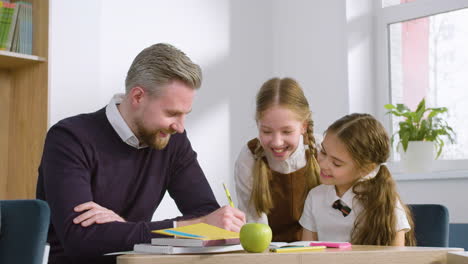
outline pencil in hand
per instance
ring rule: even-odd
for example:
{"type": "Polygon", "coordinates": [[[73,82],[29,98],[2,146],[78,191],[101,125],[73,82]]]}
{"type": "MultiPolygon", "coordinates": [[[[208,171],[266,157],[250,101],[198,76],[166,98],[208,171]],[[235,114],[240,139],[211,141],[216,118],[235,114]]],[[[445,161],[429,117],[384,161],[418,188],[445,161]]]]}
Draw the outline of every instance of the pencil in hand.
{"type": "Polygon", "coordinates": [[[234,208],[235,207],[233,202],[229,191],[225,183],[223,183],[223,185],[227,198],[229,202],[230,206],[234,208]]]}

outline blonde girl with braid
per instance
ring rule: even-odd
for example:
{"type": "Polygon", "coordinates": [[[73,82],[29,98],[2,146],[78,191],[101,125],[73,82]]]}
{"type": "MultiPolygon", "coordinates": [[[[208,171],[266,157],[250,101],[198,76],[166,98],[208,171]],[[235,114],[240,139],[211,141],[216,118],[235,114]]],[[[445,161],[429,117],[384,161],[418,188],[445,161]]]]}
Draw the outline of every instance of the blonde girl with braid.
{"type": "Polygon", "coordinates": [[[290,78],[273,78],[263,84],[256,97],[256,113],[255,117],[258,128],[258,137],[249,141],[241,151],[235,165],[235,174],[236,188],[240,210],[245,212],[247,222],[255,222],[269,224],[273,232],[273,241],[296,241],[301,239],[302,229],[298,221],[301,215],[308,191],[319,184],[319,169],[316,157],[317,153],[310,108],[302,89],[296,81],[290,78]]]}
{"type": "Polygon", "coordinates": [[[322,184],[311,190],[308,195],[300,222],[304,229],[302,240],[338,241],[348,241],[353,244],[407,246],[415,245],[412,217],[408,209],[402,202],[396,189],[396,185],[386,164],[390,154],[390,143],[388,135],[381,123],[369,114],[354,114],[347,115],[336,121],[326,130],[318,158],[321,170],[319,179],[322,184]]]}

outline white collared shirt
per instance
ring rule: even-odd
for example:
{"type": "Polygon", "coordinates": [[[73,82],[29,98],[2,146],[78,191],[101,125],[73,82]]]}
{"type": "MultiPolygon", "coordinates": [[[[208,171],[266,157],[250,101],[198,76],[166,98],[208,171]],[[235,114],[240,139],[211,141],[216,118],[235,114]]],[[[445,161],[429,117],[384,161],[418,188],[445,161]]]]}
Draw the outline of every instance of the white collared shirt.
{"type": "Polygon", "coordinates": [[[106,107],[106,115],[111,125],[122,140],[127,144],[135,148],[139,149],[147,147],[147,145],[141,145],[138,139],[125,121],[117,107],[123,100],[126,94],[115,94],[109,103],[106,107]]]}
{"type": "MultiPolygon", "coordinates": [[[[236,190],[238,201],[238,206],[246,215],[247,222],[255,222],[268,224],[268,219],[266,214],[258,215],[252,203],[250,203],[250,199],[253,185],[253,179],[252,172],[255,161],[252,153],[246,144],[240,152],[235,165],[234,174],[236,185],[236,190]]],[[[302,135],[299,139],[300,143],[294,152],[284,161],[279,161],[273,158],[269,152],[265,152],[269,167],[274,171],[284,174],[288,174],[296,171],[304,167],[307,163],[305,151],[305,145],[302,143],[303,139],[302,135]]]]}
{"type": "MultiPolygon", "coordinates": [[[[299,222],[305,229],[313,232],[317,232],[318,236],[318,240],[325,241],[350,241],[352,232],[356,218],[363,209],[362,205],[358,200],[354,199],[355,195],[351,188],[342,195],[341,199],[336,193],[335,185],[326,185],[322,184],[312,189],[309,193],[306,199],[303,212],[299,222]],[[339,199],[352,210],[345,218],[341,211],[333,208],[332,204],[339,199]]],[[[398,201],[396,211],[396,230],[400,231],[403,230],[408,231],[410,228],[405,212],[398,201]]]]}
{"type": "MultiPolygon", "coordinates": [[[[138,139],[127,124],[123,118],[120,112],[116,106],[121,103],[126,95],[121,93],[114,95],[109,103],[106,107],[106,116],[109,121],[111,125],[122,140],[122,141],[131,146],[135,148],[140,149],[148,147],[148,146],[144,144],[140,145],[140,143],[138,139]]],[[[177,227],[177,221],[173,221],[173,227],[177,227]]]]}

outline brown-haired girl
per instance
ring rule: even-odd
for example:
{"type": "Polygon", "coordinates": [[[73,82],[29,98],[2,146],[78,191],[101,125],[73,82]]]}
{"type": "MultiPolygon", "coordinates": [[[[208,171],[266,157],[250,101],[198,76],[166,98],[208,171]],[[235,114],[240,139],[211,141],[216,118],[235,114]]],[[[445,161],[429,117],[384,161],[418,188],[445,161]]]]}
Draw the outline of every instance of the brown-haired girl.
{"type": "Polygon", "coordinates": [[[385,163],[389,157],[390,153],[389,137],[381,123],[369,114],[351,114],[343,117],[335,122],[327,129],[318,158],[320,166],[320,180],[322,184],[309,192],[300,222],[303,228],[302,240],[341,241],[349,241],[354,244],[373,245],[389,245],[402,246],[415,244],[412,220],[409,210],[401,201],[396,189],[395,183],[385,163]]]}
{"type": "Polygon", "coordinates": [[[302,213],[305,199],[309,190],[319,184],[319,169],[316,157],[317,153],[313,133],[313,125],[310,108],[302,89],[296,81],[290,78],[273,78],[264,83],[256,96],[256,120],[259,133],[258,138],[250,140],[240,153],[235,166],[235,177],[239,208],[246,213],[247,222],[256,222],[269,224],[273,232],[273,241],[296,241],[301,239],[302,229],[298,221],[302,213]]]}

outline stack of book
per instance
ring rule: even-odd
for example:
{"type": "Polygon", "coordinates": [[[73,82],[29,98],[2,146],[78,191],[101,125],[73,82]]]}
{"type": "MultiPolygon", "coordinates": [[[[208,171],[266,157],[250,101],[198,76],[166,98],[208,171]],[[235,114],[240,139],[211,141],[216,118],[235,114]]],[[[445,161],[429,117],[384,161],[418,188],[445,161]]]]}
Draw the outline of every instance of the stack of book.
{"type": "Polygon", "coordinates": [[[203,223],[191,225],[180,227],[152,231],[155,233],[171,236],[173,237],[153,238],[150,244],[138,244],[134,245],[134,251],[138,253],[157,254],[192,254],[215,253],[242,251],[243,249],[240,244],[239,233],[233,232],[203,223]]]}
{"type": "Polygon", "coordinates": [[[32,24],[32,3],[18,1],[13,3],[4,0],[0,2],[0,50],[16,52],[26,54],[32,54],[33,29],[32,24]]]}

